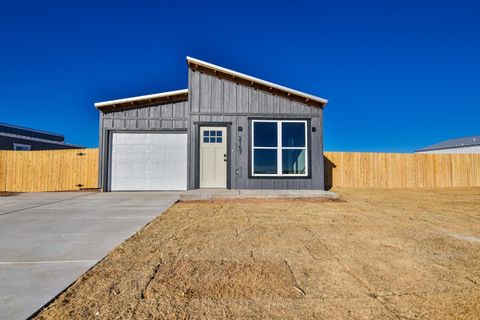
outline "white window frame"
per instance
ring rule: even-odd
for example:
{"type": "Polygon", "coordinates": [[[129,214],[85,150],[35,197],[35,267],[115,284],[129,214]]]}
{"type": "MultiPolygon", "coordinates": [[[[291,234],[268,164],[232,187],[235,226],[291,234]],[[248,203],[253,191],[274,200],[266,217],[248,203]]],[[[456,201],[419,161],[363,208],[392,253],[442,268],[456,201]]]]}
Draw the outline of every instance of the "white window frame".
{"type": "Polygon", "coordinates": [[[251,176],[256,177],[307,177],[309,174],[309,162],[308,143],[309,145],[308,136],[308,129],[307,120],[269,120],[258,119],[256,120],[252,120],[251,131],[252,135],[251,140],[251,176]],[[282,123],[304,123],[305,131],[305,147],[282,147],[282,123]],[[255,123],[263,123],[268,122],[277,123],[277,147],[254,147],[255,127],[255,123]],[[255,171],[254,152],[256,149],[271,150],[277,150],[277,174],[256,174],[255,171]],[[299,150],[305,150],[305,174],[283,174],[283,165],[282,150],[290,150],[288,149],[299,150]]]}
{"type": "Polygon", "coordinates": [[[21,144],[17,143],[13,143],[13,150],[17,151],[30,151],[31,149],[31,145],[21,144]],[[17,150],[17,149],[17,147],[23,148],[25,149],[17,150]]]}

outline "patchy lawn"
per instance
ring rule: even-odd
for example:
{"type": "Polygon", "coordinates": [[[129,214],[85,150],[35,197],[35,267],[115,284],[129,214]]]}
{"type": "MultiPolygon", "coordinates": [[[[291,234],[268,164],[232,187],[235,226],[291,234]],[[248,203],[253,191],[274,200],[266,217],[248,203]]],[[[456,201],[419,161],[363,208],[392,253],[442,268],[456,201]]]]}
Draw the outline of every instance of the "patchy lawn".
{"type": "Polygon", "coordinates": [[[178,203],[112,252],[109,256],[81,278],[38,315],[38,319],[93,319],[202,318],[304,318],[453,319],[478,319],[480,315],[480,188],[464,189],[410,190],[335,190],[342,195],[343,201],[309,200],[252,200],[178,203]]]}

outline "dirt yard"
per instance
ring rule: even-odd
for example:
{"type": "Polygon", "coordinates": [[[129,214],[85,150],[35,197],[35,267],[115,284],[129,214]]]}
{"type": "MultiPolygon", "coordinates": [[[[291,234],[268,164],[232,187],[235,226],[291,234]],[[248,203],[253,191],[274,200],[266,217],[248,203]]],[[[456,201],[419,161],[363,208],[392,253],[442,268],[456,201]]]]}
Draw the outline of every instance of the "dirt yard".
{"type": "Polygon", "coordinates": [[[15,196],[21,193],[11,192],[7,192],[1,191],[0,193],[0,197],[6,197],[15,196]]]}
{"type": "Polygon", "coordinates": [[[337,319],[480,319],[480,188],[465,189],[409,190],[333,190],[342,194],[342,201],[308,200],[257,200],[178,203],[114,251],[39,314],[37,319],[144,319],[165,318],[216,319],[220,318],[337,319]]]}

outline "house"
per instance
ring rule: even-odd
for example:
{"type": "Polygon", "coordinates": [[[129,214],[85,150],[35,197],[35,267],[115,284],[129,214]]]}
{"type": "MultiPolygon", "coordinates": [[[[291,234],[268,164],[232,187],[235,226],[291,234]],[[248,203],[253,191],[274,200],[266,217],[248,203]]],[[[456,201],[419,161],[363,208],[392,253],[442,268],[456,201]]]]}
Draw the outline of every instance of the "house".
{"type": "Polygon", "coordinates": [[[27,151],[44,150],[67,149],[71,149],[84,148],[84,147],[77,145],[65,143],[63,135],[44,131],[17,126],[8,124],[0,123],[0,150],[8,150],[27,151]]]}
{"type": "Polygon", "coordinates": [[[423,148],[415,151],[415,153],[431,153],[441,154],[464,153],[480,153],[480,136],[473,136],[469,137],[466,137],[448,140],[429,146],[423,148]]]}
{"type": "Polygon", "coordinates": [[[188,75],[188,89],[96,103],[95,107],[100,111],[100,136],[99,185],[105,191],[157,190],[186,190],[202,188],[252,189],[324,189],[323,126],[323,110],[327,100],[196,59],[187,57],[188,75]]]}

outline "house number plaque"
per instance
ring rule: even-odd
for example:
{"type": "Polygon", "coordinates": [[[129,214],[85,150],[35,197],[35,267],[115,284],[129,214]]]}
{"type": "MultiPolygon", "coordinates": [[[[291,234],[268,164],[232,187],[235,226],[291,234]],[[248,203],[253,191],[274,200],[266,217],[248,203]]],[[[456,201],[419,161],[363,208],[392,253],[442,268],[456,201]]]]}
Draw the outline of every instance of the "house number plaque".
{"type": "Polygon", "coordinates": [[[238,136],[238,150],[239,154],[242,154],[242,137],[240,136],[238,136]]]}

